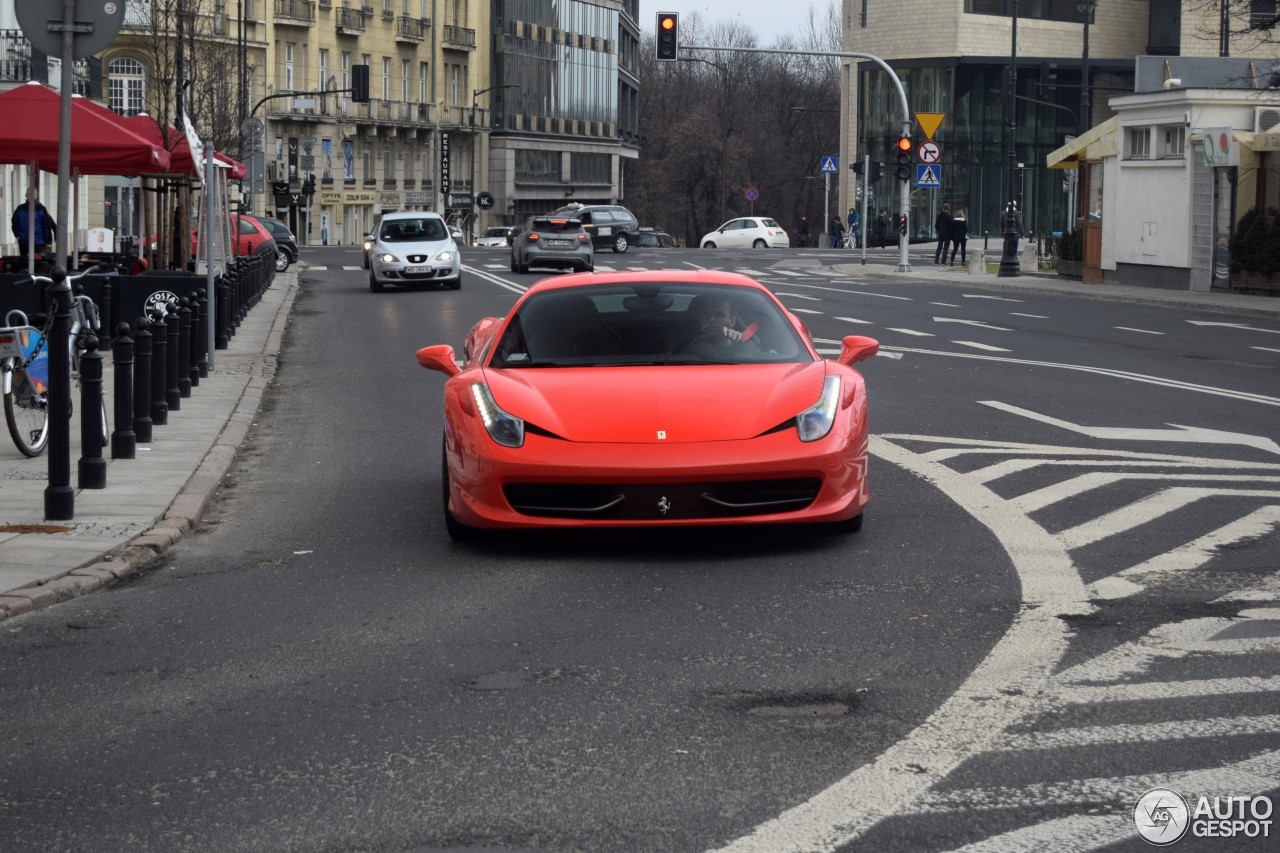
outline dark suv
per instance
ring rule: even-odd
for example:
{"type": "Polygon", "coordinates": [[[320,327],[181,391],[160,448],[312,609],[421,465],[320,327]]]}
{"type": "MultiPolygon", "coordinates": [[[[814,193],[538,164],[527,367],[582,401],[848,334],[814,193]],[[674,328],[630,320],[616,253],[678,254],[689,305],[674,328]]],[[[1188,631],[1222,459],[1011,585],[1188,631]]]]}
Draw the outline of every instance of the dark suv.
{"type": "Polygon", "coordinates": [[[624,207],[613,205],[575,205],[567,206],[556,211],[552,216],[573,219],[581,222],[587,233],[591,235],[593,246],[597,249],[610,249],[616,253],[625,253],[630,245],[636,241],[639,231],[638,219],[624,207]]]}
{"type": "Polygon", "coordinates": [[[298,260],[299,252],[298,246],[294,235],[283,221],[269,217],[262,217],[258,220],[270,231],[277,244],[276,270],[282,272],[298,260]]]}

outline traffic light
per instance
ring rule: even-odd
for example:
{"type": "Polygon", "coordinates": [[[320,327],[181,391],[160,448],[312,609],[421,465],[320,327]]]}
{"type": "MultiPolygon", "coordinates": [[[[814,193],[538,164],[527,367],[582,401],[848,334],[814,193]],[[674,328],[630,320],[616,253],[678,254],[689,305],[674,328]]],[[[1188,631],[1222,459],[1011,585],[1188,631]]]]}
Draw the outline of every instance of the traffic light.
{"type": "Polygon", "coordinates": [[[895,176],[902,181],[910,181],[912,177],[912,152],[913,144],[911,138],[907,135],[902,135],[896,143],[896,161],[895,176]]]}
{"type": "Polygon", "coordinates": [[[867,179],[871,183],[876,183],[880,181],[882,176],[883,164],[879,161],[870,161],[871,171],[867,179]]]}
{"type": "Polygon", "coordinates": [[[370,67],[366,64],[356,64],[351,66],[352,100],[356,103],[368,103],[370,99],[370,67]]]}
{"type": "Polygon", "coordinates": [[[656,60],[678,60],[678,47],[679,43],[678,30],[679,17],[677,13],[661,12],[657,14],[656,60]]]}
{"type": "Polygon", "coordinates": [[[864,171],[864,165],[862,160],[858,159],[853,163],[849,164],[849,168],[857,175],[862,175],[864,171]]]}
{"type": "Polygon", "coordinates": [[[904,214],[899,214],[898,221],[899,219],[899,234],[903,236],[908,235],[908,217],[904,214]]]}

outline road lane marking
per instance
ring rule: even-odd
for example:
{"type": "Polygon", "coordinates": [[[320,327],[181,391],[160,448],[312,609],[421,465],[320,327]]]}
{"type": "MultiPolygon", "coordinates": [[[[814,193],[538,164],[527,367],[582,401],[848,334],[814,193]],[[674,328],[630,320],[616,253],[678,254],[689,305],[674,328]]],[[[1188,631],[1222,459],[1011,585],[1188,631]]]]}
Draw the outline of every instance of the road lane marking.
{"type": "Polygon", "coordinates": [[[1155,335],[1163,335],[1166,333],[1161,332],[1135,328],[1129,327],[1118,326],[1113,328],[1117,330],[1126,331],[1137,333],[1155,335]]]}
{"type": "Polygon", "coordinates": [[[978,401],[979,404],[1017,415],[1101,440],[1179,442],[1241,445],[1251,447],[1280,455],[1280,445],[1270,438],[1206,428],[1169,424],[1174,429],[1091,427],[1081,425],[996,401],[978,401]]]}
{"type": "Polygon", "coordinates": [[[1266,352],[1276,353],[1280,353],[1280,349],[1277,349],[1259,346],[1254,346],[1250,349],[1266,352]]]}
{"type": "Polygon", "coordinates": [[[1049,319],[1049,317],[1045,315],[1039,315],[1026,313],[1014,312],[1010,312],[1010,316],[1017,316],[1026,318],[1039,319],[1049,319]]]}
{"type": "Polygon", "coordinates": [[[1188,320],[1187,322],[1193,325],[1205,327],[1219,327],[1276,334],[1280,334],[1280,330],[1263,328],[1248,325],[1240,323],[1233,323],[1206,321],[1200,321],[1188,320]]]}
{"type": "Polygon", "coordinates": [[[957,308],[962,307],[957,304],[938,302],[929,302],[928,304],[930,305],[942,307],[957,308]]]}
{"type": "Polygon", "coordinates": [[[800,313],[816,315],[820,315],[825,313],[819,310],[803,308],[793,308],[789,310],[793,313],[800,313]]]}
{"type": "Polygon", "coordinates": [[[925,336],[930,337],[935,336],[931,333],[902,328],[890,328],[887,330],[914,336],[925,336]]]}
{"type": "Polygon", "coordinates": [[[971,294],[961,294],[963,298],[972,299],[981,299],[997,301],[1002,301],[1020,303],[1024,303],[1025,300],[1013,298],[995,296],[991,295],[971,294]]]}
{"type": "MultiPolygon", "coordinates": [[[[1239,474],[1161,473],[1092,471],[1024,494],[1013,500],[1027,513],[1033,513],[1082,494],[1123,482],[1169,482],[1186,481],[1198,483],[1263,483],[1273,485],[1280,484],[1280,476],[1239,474]]],[[[984,482],[990,481],[983,477],[984,482]]]]}
{"type": "Polygon", "coordinates": [[[1013,331],[1005,327],[996,326],[982,321],[954,318],[950,318],[934,316],[933,321],[939,323],[948,323],[968,325],[985,329],[1004,331],[1013,331]]]}
{"type": "Polygon", "coordinates": [[[1064,687],[1054,691],[1055,698],[1068,704],[1089,705],[1125,702],[1182,699],[1215,696],[1246,695],[1275,692],[1280,694],[1280,677],[1253,676],[1177,681],[1149,682],[1097,685],[1080,685],[1064,687]]]}
{"type": "Polygon", "coordinates": [[[1067,551],[1071,551],[1135,529],[1209,497],[1250,497],[1276,499],[1280,497],[1280,491],[1172,487],[1153,494],[1115,510],[1058,533],[1057,537],[1067,551]]]}
{"type": "Polygon", "coordinates": [[[834,319],[850,323],[857,324],[872,325],[872,321],[865,320],[847,317],[835,317],[834,319]]]}
{"type": "Polygon", "coordinates": [[[783,297],[788,297],[811,301],[824,301],[821,297],[812,296],[787,292],[777,292],[775,295],[780,298],[783,297]]]}
{"type": "MultiPolygon", "coordinates": [[[[797,282],[787,282],[790,287],[801,287],[812,290],[840,293],[845,295],[866,296],[901,301],[915,301],[910,297],[885,294],[856,289],[852,290],[845,287],[839,288],[813,284],[808,284],[797,282]]],[[[858,282],[850,283],[860,288],[866,285],[858,282]]]]}
{"type": "Polygon", "coordinates": [[[1280,715],[1258,715],[1236,717],[1184,720],[1168,722],[1068,728],[1047,732],[1038,732],[1010,735],[1000,744],[998,751],[1040,750],[1090,746],[1184,741],[1189,739],[1280,733],[1280,715]]]}
{"type": "Polygon", "coordinates": [[[978,342],[954,340],[950,342],[959,345],[968,346],[987,351],[998,352],[1010,352],[1011,350],[978,342]]]}

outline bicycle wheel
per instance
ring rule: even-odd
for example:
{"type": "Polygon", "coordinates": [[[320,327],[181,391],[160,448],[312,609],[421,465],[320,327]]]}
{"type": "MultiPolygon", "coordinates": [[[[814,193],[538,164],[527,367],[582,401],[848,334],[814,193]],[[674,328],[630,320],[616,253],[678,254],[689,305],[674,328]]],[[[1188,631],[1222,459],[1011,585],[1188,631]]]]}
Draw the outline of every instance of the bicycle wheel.
{"type": "Polygon", "coordinates": [[[46,395],[36,392],[24,373],[13,376],[12,390],[4,395],[4,409],[7,426],[12,439],[20,452],[27,457],[39,456],[46,448],[48,437],[48,408],[46,395]]]}

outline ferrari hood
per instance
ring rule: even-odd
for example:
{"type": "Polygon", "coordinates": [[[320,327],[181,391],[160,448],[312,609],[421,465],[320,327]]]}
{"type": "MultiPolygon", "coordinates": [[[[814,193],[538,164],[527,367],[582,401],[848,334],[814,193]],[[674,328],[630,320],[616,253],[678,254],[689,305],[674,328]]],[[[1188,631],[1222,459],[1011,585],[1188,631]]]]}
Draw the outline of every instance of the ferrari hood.
{"type": "Polygon", "coordinates": [[[751,438],[788,420],[818,401],[827,369],[824,361],[800,364],[764,365],[703,365],[485,370],[484,375],[496,403],[509,413],[569,441],[609,443],[673,443],[739,440],[751,438]]]}

